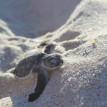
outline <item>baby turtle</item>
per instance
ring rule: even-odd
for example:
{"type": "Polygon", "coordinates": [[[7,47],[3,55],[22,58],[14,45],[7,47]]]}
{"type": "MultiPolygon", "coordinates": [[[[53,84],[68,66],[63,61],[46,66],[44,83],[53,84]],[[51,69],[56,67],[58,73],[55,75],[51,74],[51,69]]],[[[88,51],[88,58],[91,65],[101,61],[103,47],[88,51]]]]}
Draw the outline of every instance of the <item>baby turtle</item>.
{"type": "Polygon", "coordinates": [[[21,60],[15,69],[13,73],[17,76],[17,77],[22,78],[29,75],[31,71],[32,72],[34,73],[34,72],[38,73],[37,78],[37,83],[36,88],[35,88],[33,93],[29,95],[28,101],[31,102],[37,99],[41,94],[45,88],[50,78],[50,72],[53,71],[54,71],[62,66],[63,64],[62,56],[60,54],[54,53],[52,55],[52,49],[54,49],[55,45],[56,44],[48,44],[45,48],[43,52],[39,53],[37,53],[22,60],[21,60]]]}

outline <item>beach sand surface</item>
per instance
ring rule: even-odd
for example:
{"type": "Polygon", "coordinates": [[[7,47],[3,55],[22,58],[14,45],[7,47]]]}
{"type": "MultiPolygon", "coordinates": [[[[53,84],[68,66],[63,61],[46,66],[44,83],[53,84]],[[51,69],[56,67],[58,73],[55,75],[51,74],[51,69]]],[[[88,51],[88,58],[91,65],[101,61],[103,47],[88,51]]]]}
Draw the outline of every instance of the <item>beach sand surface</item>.
{"type": "Polygon", "coordinates": [[[8,1],[4,0],[0,0],[0,107],[107,107],[107,45],[107,0],[58,0],[60,1],[54,0],[10,0],[8,1]],[[14,69],[18,65],[19,61],[31,54],[39,51],[37,46],[43,41],[51,42],[55,42],[58,44],[55,51],[60,52],[61,50],[61,54],[64,54],[64,64],[62,68],[52,74],[51,78],[45,89],[41,95],[36,101],[32,102],[28,102],[28,95],[33,92],[36,85],[36,74],[34,75],[30,74],[28,77],[19,79],[9,72],[14,69]]]}

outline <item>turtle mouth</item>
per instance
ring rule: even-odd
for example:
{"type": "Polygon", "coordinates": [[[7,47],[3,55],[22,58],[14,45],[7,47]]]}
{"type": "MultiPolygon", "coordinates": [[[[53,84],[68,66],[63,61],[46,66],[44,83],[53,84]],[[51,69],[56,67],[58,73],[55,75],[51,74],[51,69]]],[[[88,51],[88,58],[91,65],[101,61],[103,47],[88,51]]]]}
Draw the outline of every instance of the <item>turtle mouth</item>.
{"type": "Polygon", "coordinates": [[[61,67],[63,64],[63,60],[61,56],[62,55],[60,55],[54,54],[56,55],[52,55],[46,56],[43,60],[43,64],[45,68],[50,69],[55,69],[61,67]]]}

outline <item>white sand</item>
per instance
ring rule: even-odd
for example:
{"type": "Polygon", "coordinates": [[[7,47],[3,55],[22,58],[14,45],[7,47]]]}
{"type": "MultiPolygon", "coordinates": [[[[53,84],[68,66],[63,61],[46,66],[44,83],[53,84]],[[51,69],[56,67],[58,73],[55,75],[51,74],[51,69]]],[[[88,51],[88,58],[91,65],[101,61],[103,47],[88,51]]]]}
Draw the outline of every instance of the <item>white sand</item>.
{"type": "MultiPolygon", "coordinates": [[[[107,107],[107,0],[58,0],[60,1],[54,0],[37,0],[39,1],[33,0],[0,0],[0,107],[107,107]],[[26,53],[32,52],[33,50],[38,51],[37,46],[40,42],[46,40],[55,41],[62,46],[62,52],[66,50],[65,57],[65,63],[63,68],[59,71],[53,73],[51,79],[48,84],[43,93],[37,100],[31,103],[27,102],[28,95],[33,92],[36,82],[36,76],[29,75],[31,76],[21,79],[15,78],[13,74],[8,73],[10,69],[15,68],[19,61],[24,57],[26,53]]],[[[61,49],[61,47],[57,47],[57,51],[61,49]]]]}

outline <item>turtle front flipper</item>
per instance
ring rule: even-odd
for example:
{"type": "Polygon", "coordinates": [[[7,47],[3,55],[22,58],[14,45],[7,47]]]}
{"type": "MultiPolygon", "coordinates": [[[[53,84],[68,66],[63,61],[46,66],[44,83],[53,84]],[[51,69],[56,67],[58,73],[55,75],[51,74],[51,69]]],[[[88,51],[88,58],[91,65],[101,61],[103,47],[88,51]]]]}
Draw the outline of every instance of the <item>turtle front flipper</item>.
{"type": "Polygon", "coordinates": [[[50,78],[50,76],[48,72],[44,71],[43,71],[39,73],[38,74],[37,81],[37,85],[34,91],[34,93],[30,94],[28,100],[30,102],[32,102],[38,98],[44,90],[50,78]]]}
{"type": "Polygon", "coordinates": [[[15,69],[13,73],[18,77],[21,78],[26,76],[29,75],[29,74],[33,69],[35,66],[37,62],[37,56],[35,55],[28,57],[20,61],[16,68],[15,69]]]}

